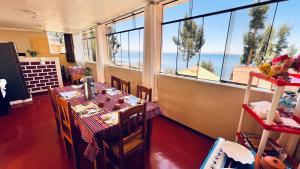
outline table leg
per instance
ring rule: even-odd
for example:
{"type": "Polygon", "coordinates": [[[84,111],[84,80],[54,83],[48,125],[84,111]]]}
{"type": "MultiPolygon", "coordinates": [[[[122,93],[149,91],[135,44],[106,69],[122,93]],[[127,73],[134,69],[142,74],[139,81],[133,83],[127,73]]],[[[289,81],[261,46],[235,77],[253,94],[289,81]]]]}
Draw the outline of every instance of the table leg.
{"type": "Polygon", "coordinates": [[[149,150],[151,146],[151,139],[152,133],[153,119],[152,118],[148,120],[147,121],[147,129],[146,142],[146,146],[147,150],[149,150]]]}
{"type": "Polygon", "coordinates": [[[73,142],[71,146],[72,146],[73,156],[75,167],[75,169],[80,169],[80,160],[79,147],[79,143],[81,138],[80,137],[80,133],[79,129],[75,126],[74,118],[72,113],[70,113],[71,132],[72,142],[73,142]]]}
{"type": "Polygon", "coordinates": [[[96,158],[93,163],[93,165],[94,169],[105,169],[104,161],[105,159],[105,152],[104,154],[103,149],[104,151],[102,141],[98,144],[100,144],[99,146],[101,149],[100,153],[96,158]]]}
{"type": "Polygon", "coordinates": [[[80,137],[79,133],[80,134],[78,130],[74,129],[72,134],[73,140],[72,148],[73,152],[71,153],[73,153],[73,157],[75,165],[75,169],[80,169],[80,161],[79,146],[79,141],[80,137]]]}

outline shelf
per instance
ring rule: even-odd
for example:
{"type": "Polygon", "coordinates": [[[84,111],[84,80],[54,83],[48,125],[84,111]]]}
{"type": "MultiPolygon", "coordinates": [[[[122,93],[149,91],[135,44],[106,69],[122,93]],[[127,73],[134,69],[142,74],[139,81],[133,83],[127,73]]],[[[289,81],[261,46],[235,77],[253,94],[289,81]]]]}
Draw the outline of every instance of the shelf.
{"type": "Polygon", "coordinates": [[[281,79],[276,79],[272,77],[269,77],[261,73],[256,72],[252,72],[251,70],[250,75],[251,76],[271,82],[273,84],[274,84],[278,86],[296,86],[300,87],[300,75],[298,74],[293,74],[289,73],[290,79],[291,77],[291,82],[281,79]]]}
{"type": "MultiPolygon", "coordinates": [[[[265,124],[263,121],[247,104],[243,104],[243,109],[251,115],[264,129],[274,131],[288,133],[300,135],[300,128],[296,128],[288,127],[283,125],[277,124],[279,125],[273,125],[275,124],[269,125],[265,124]]],[[[300,123],[300,119],[298,117],[294,116],[293,118],[298,124],[300,123]]]]}
{"type": "MultiPolygon", "coordinates": [[[[249,144],[246,138],[245,138],[243,134],[238,132],[236,135],[238,139],[238,142],[245,147],[251,151],[255,152],[256,154],[256,150],[252,147],[251,148],[250,142],[249,144]]],[[[297,164],[295,160],[288,155],[285,161],[286,161],[286,163],[290,165],[294,168],[297,168],[297,164]]],[[[270,141],[270,143],[277,147],[281,147],[280,148],[282,147],[275,142],[277,141],[272,140],[274,139],[268,138],[268,141],[270,141]]]]}

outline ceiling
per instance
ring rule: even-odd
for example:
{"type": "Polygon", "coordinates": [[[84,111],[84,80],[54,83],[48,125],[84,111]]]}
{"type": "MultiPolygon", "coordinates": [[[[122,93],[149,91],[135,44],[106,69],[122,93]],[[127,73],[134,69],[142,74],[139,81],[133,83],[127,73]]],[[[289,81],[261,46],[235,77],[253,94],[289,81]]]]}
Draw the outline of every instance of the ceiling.
{"type": "Polygon", "coordinates": [[[94,25],[98,22],[102,22],[133,10],[147,5],[151,0],[0,0],[0,27],[9,28],[52,31],[63,32],[76,32],[94,25]]]}

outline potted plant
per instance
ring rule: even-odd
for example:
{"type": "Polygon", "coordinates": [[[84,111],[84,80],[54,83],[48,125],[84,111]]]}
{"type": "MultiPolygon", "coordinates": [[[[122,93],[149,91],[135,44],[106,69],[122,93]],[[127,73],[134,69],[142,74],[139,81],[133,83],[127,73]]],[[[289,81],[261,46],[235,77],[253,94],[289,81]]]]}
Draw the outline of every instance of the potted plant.
{"type": "Polygon", "coordinates": [[[33,50],[29,50],[29,48],[26,52],[32,57],[36,57],[37,56],[37,52],[33,50]]]}
{"type": "Polygon", "coordinates": [[[84,75],[87,76],[92,76],[92,69],[89,67],[85,67],[84,71],[84,75]]]}

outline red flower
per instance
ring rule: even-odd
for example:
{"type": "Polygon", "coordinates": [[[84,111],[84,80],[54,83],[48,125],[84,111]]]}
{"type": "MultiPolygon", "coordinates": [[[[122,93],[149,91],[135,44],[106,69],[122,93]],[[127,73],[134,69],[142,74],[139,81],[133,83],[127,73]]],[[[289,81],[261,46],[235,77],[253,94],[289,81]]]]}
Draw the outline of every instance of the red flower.
{"type": "Polygon", "coordinates": [[[299,56],[295,58],[293,64],[291,66],[295,71],[300,72],[300,54],[299,56]]]}
{"type": "Polygon", "coordinates": [[[279,56],[273,59],[272,61],[272,65],[277,65],[275,64],[281,63],[285,60],[289,58],[289,56],[287,55],[283,55],[279,56]]]}

